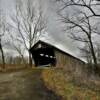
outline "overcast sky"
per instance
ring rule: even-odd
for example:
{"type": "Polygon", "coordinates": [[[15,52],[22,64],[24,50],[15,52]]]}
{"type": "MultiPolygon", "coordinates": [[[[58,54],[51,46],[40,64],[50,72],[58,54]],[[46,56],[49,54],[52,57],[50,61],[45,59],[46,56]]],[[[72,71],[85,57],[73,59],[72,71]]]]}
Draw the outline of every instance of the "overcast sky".
{"type": "MultiPolygon", "coordinates": [[[[48,34],[46,35],[47,37],[46,36],[45,40],[49,40],[49,42],[54,44],[55,42],[55,46],[56,45],[60,48],[65,50],[66,51],[70,52],[72,54],[77,55],[79,52],[78,48],[77,50],[77,45],[71,40],[67,37],[67,34],[65,34],[64,30],[63,30],[61,21],[60,21],[56,12],[57,12],[57,7],[55,3],[54,4],[53,0],[40,0],[41,2],[42,7],[43,5],[43,11],[44,11],[47,18],[47,30],[46,30],[48,34]]],[[[1,0],[0,5],[0,6],[4,11],[7,17],[9,14],[12,14],[14,7],[14,0],[1,0]]]]}

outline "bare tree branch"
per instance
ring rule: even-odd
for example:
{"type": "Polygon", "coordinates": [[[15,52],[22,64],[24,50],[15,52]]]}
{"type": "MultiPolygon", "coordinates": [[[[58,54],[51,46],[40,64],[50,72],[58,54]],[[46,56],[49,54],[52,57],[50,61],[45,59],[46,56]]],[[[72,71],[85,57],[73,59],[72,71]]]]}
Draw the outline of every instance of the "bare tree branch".
{"type": "MultiPolygon", "coordinates": [[[[89,1],[83,0],[60,0],[64,5],[58,12],[59,16],[60,14],[61,20],[64,24],[65,23],[67,28],[71,34],[70,33],[70,38],[75,40],[78,41],[82,42],[89,45],[88,46],[88,47],[90,55],[92,55],[93,62],[95,67],[94,68],[95,72],[96,71],[98,70],[97,65],[97,59],[95,51],[95,49],[92,37],[94,33],[98,33],[98,31],[94,28],[95,26],[92,21],[93,21],[97,24],[94,18],[98,17],[99,18],[100,18],[100,14],[97,13],[95,9],[98,9],[96,7],[100,6],[100,3],[97,1],[94,2],[94,0],[87,0],[89,1]],[[69,8],[69,7],[74,9],[74,13],[75,12],[74,14],[72,11],[73,15],[71,14],[72,15],[68,15],[68,11],[66,14],[62,13],[63,11],[66,12],[66,9],[69,8]],[[77,10],[76,8],[77,6],[77,10]],[[85,7],[85,11],[84,9],[85,7]],[[95,8],[94,7],[95,5],[95,8]],[[88,12],[90,13],[87,13],[88,12]]],[[[85,50],[81,48],[81,50],[85,51],[86,52],[87,52],[86,48],[85,50]]]]}
{"type": "Polygon", "coordinates": [[[44,30],[46,26],[45,23],[43,16],[43,13],[41,9],[37,9],[36,6],[35,8],[33,3],[35,3],[31,0],[19,0],[21,1],[17,1],[15,9],[16,9],[16,14],[13,19],[13,17],[11,17],[13,21],[16,25],[17,27],[18,33],[23,42],[25,47],[29,53],[29,61],[31,66],[32,61],[31,56],[29,50],[35,42],[36,41],[38,40],[42,33],[42,30],[44,30]]]}

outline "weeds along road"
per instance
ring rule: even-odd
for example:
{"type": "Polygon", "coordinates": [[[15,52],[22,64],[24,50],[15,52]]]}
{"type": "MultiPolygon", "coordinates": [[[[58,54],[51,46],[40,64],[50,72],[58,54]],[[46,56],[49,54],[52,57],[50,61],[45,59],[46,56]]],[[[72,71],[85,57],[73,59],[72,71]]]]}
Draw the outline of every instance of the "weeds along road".
{"type": "Polygon", "coordinates": [[[29,69],[27,70],[22,70],[17,72],[5,73],[0,73],[0,100],[60,100],[60,97],[58,96],[53,92],[46,87],[41,74],[43,69],[29,69]]]}

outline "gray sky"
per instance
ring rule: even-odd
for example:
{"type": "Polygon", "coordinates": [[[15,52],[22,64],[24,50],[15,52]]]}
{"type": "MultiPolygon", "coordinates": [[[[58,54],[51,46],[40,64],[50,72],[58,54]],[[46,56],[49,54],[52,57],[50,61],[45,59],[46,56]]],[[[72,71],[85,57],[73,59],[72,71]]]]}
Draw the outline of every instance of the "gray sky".
{"type": "MultiPolygon", "coordinates": [[[[67,51],[72,54],[76,56],[77,54],[78,56],[79,50],[77,49],[77,45],[66,36],[68,35],[64,33],[62,26],[62,24],[57,15],[56,10],[57,12],[57,7],[54,3],[53,0],[40,0],[41,2],[42,7],[43,5],[43,9],[47,18],[47,33],[49,34],[45,35],[48,37],[45,38],[47,42],[48,39],[49,42],[54,44],[54,43],[60,48],[65,49],[63,50],[67,51]]],[[[12,14],[14,6],[14,1],[16,0],[1,0],[0,5],[1,9],[2,7],[4,11],[7,16],[10,14],[12,14]]]]}

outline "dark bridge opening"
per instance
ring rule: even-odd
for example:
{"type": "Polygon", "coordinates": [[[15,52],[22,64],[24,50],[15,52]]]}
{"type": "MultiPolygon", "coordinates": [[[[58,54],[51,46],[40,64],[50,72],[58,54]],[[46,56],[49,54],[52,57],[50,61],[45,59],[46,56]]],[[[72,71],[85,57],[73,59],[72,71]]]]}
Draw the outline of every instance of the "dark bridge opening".
{"type": "Polygon", "coordinates": [[[49,47],[45,48],[38,48],[31,51],[33,59],[34,59],[35,66],[45,66],[49,65],[54,66],[56,65],[56,59],[53,48],[49,47]]]}

